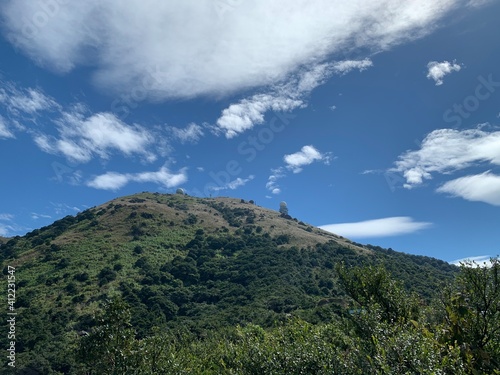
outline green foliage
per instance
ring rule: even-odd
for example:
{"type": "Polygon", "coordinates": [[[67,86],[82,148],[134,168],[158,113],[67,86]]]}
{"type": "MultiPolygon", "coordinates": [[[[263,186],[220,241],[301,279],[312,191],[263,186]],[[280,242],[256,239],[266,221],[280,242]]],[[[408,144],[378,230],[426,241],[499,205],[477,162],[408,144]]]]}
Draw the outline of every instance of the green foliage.
{"type": "Polygon", "coordinates": [[[130,312],[127,305],[121,299],[114,299],[105,306],[104,313],[97,318],[97,323],[92,334],[81,339],[80,345],[78,351],[78,357],[87,367],[89,374],[117,375],[128,374],[139,374],[142,366],[145,353],[141,353],[141,348],[135,338],[135,333],[130,324],[130,312]]]}
{"type": "Polygon", "coordinates": [[[99,283],[101,286],[115,280],[117,275],[115,271],[108,267],[104,267],[99,273],[98,275],[99,283]]]}
{"type": "MultiPolygon", "coordinates": [[[[366,338],[356,335],[352,329],[350,318],[337,318],[328,324],[312,324],[296,318],[288,319],[269,329],[253,324],[230,328],[202,337],[179,331],[161,331],[157,329],[152,336],[144,339],[136,338],[130,324],[130,316],[123,301],[116,300],[109,304],[90,336],[81,339],[78,354],[87,366],[85,374],[93,374],[92,369],[98,368],[100,374],[260,374],[344,374],[348,375],[377,374],[475,374],[462,359],[459,346],[449,342],[441,343],[438,339],[438,335],[425,327],[424,321],[414,321],[391,323],[383,319],[381,311],[372,310],[370,314],[362,314],[356,318],[364,321],[370,333],[366,338]]],[[[346,271],[346,277],[356,276],[346,271]]]]}
{"type": "Polygon", "coordinates": [[[462,264],[460,273],[455,284],[445,290],[441,302],[445,311],[444,322],[442,326],[443,335],[441,339],[448,342],[454,342],[460,346],[462,356],[474,373],[492,373],[500,368],[500,262],[498,258],[492,258],[490,267],[479,267],[475,262],[467,262],[462,264]]]}
{"type": "Polygon", "coordinates": [[[340,281],[347,293],[357,305],[358,311],[362,311],[367,313],[371,313],[376,311],[381,313],[381,319],[386,322],[391,323],[402,321],[406,322],[410,319],[416,319],[418,315],[418,297],[407,293],[401,283],[393,280],[387,270],[381,266],[356,267],[348,269],[344,264],[338,264],[337,269],[340,281]]]}

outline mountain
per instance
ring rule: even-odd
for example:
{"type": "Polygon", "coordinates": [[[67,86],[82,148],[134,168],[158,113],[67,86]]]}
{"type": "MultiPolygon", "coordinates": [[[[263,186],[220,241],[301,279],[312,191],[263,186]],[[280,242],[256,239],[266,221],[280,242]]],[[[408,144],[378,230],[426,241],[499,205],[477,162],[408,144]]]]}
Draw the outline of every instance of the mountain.
{"type": "MultiPolygon", "coordinates": [[[[200,198],[179,194],[141,193],[116,199],[73,216],[69,216],[22,236],[13,237],[0,245],[3,273],[7,274],[9,266],[15,267],[16,293],[17,328],[21,333],[16,343],[18,356],[26,361],[65,362],[60,356],[80,331],[90,331],[94,322],[93,317],[105,301],[120,294],[131,307],[131,321],[139,337],[149,336],[155,327],[182,328],[202,335],[211,329],[250,323],[269,326],[290,316],[296,316],[313,323],[329,321],[331,315],[346,310],[346,295],[338,281],[335,265],[342,262],[347,265],[382,264],[411,291],[417,292],[424,299],[429,299],[441,284],[452,279],[459,268],[437,259],[406,254],[369,245],[365,246],[327,232],[287,215],[255,205],[252,201],[230,198],[200,198]]],[[[1,343],[6,347],[6,336],[1,343]]]]}

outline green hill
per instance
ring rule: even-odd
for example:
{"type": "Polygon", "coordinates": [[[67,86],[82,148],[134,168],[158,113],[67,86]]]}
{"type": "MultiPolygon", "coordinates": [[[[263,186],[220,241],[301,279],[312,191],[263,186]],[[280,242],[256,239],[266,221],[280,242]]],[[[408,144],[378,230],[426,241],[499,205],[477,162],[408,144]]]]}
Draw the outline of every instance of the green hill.
{"type": "MultiPolygon", "coordinates": [[[[58,369],[63,374],[69,366],[61,354],[78,339],[78,331],[91,331],[95,321],[93,317],[107,300],[119,295],[130,305],[131,323],[140,339],[152,335],[155,327],[186,330],[202,336],[214,329],[252,323],[268,328],[293,316],[312,323],[329,322],[335,314],[344,314],[348,305],[346,292],[339,282],[335,266],[343,262],[347,266],[381,264],[410,291],[416,292],[425,300],[429,300],[442,284],[455,278],[458,268],[436,259],[405,254],[372,246],[364,246],[327,232],[296,219],[239,199],[227,198],[199,198],[176,194],[143,193],[116,199],[73,216],[69,216],[20,237],[11,238],[0,246],[3,272],[7,274],[7,266],[15,267],[17,326],[19,334],[16,344],[19,361],[58,369]]],[[[2,337],[2,346],[6,347],[8,338],[2,337]]]]}

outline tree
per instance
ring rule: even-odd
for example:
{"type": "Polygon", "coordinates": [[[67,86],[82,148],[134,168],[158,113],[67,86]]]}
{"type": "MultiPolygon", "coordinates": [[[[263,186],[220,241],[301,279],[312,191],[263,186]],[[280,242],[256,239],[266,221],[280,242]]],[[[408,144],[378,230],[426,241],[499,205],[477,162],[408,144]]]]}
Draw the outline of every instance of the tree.
{"type": "Polygon", "coordinates": [[[445,312],[444,335],[442,339],[451,344],[455,343],[460,346],[463,357],[472,369],[472,373],[498,373],[493,370],[500,368],[500,259],[492,258],[490,267],[485,264],[481,266],[474,262],[468,261],[461,264],[461,271],[455,283],[445,291],[442,301],[445,312]]]}
{"type": "Polygon", "coordinates": [[[129,307],[121,298],[115,298],[107,303],[102,314],[96,320],[97,324],[92,333],[88,336],[81,338],[79,350],[79,356],[81,360],[89,366],[89,374],[104,374],[109,375],[136,374],[144,359],[139,343],[135,338],[135,333],[131,326],[130,320],[131,318],[129,307]]]}
{"type": "Polygon", "coordinates": [[[392,279],[388,271],[383,266],[355,267],[348,269],[345,265],[341,264],[336,267],[339,277],[340,282],[359,309],[369,311],[375,308],[381,310],[381,319],[389,323],[392,323],[416,318],[418,314],[418,299],[416,295],[408,294],[401,283],[392,279]]]}

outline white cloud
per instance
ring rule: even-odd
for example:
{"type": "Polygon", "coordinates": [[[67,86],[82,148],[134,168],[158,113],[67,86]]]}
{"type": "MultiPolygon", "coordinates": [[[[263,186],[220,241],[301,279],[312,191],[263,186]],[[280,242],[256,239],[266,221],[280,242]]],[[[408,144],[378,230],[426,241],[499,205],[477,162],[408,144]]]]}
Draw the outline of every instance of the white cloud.
{"type": "Polygon", "coordinates": [[[76,110],[72,112],[64,112],[60,119],[56,121],[58,125],[59,138],[40,135],[35,136],[35,142],[45,152],[62,154],[70,160],[78,162],[87,162],[95,155],[105,159],[109,156],[110,151],[118,151],[128,156],[134,154],[144,155],[150,162],[156,158],[146,150],[154,141],[154,136],[140,125],[127,125],[111,113],[98,113],[87,117],[82,113],[76,110]]]}
{"type": "Polygon", "coordinates": [[[337,106],[335,105],[333,105],[329,107],[332,111],[335,111],[337,108],[337,106]]]}
{"type": "MultiPolygon", "coordinates": [[[[0,104],[4,105],[10,116],[10,122],[0,115],[0,138],[14,138],[12,128],[27,132],[32,135],[37,146],[46,153],[61,154],[72,161],[81,162],[87,162],[95,156],[107,159],[111,152],[119,152],[125,155],[140,154],[147,162],[156,160],[156,155],[148,150],[149,146],[155,144],[157,152],[164,156],[169,150],[168,143],[164,137],[154,135],[143,127],[135,124],[131,125],[125,123],[109,112],[91,113],[82,103],[76,103],[66,109],[37,89],[30,88],[24,89],[11,82],[6,82],[0,90],[0,104]],[[44,133],[44,127],[47,123],[55,126],[58,136],[52,136],[44,133]],[[26,120],[31,121],[37,124],[36,129],[25,126],[26,120]],[[38,119],[42,116],[43,111],[43,122],[38,123],[38,119]]],[[[194,124],[190,124],[186,129],[173,129],[174,135],[183,141],[193,141],[202,134],[201,128],[194,124]]]]}
{"type": "Polygon", "coordinates": [[[450,263],[454,265],[459,266],[463,265],[471,267],[471,266],[480,267],[486,266],[487,267],[491,267],[492,265],[491,259],[492,257],[488,255],[484,255],[480,256],[475,256],[458,259],[450,262],[450,263]]]}
{"type": "Polygon", "coordinates": [[[500,206],[500,176],[492,174],[489,171],[481,174],[465,176],[447,182],[437,189],[437,192],[446,193],[471,201],[478,201],[497,206],[500,206]]]}
{"type": "Polygon", "coordinates": [[[221,115],[217,121],[217,127],[225,133],[226,138],[232,138],[256,125],[264,122],[264,113],[270,110],[281,112],[288,112],[303,105],[303,101],[282,96],[275,94],[257,94],[248,99],[244,99],[236,104],[232,104],[227,108],[223,110],[221,115]]]}
{"type": "Polygon", "coordinates": [[[159,171],[155,172],[144,172],[133,175],[133,180],[139,182],[153,182],[168,188],[177,186],[187,182],[187,175],[185,167],[176,174],[171,173],[166,167],[162,167],[159,171]]]}
{"type": "Polygon", "coordinates": [[[97,189],[108,190],[117,190],[123,187],[129,183],[132,179],[132,175],[128,174],[122,174],[114,172],[107,172],[107,173],[97,176],[93,179],[87,183],[87,186],[92,187],[97,189]]]}
{"type": "Polygon", "coordinates": [[[427,64],[428,71],[427,78],[435,81],[436,86],[443,84],[443,77],[453,72],[457,72],[461,70],[461,66],[454,61],[451,63],[447,61],[440,62],[432,61],[427,64]]]}
{"type": "Polygon", "coordinates": [[[271,193],[276,195],[281,193],[281,189],[277,181],[287,176],[286,175],[286,169],[290,170],[294,173],[298,173],[302,172],[302,168],[307,165],[314,163],[316,161],[321,161],[325,164],[330,164],[331,156],[331,152],[321,153],[312,145],[308,145],[301,148],[301,150],[291,154],[283,156],[283,161],[285,162],[285,166],[271,169],[271,173],[267,180],[266,187],[271,193]]]}
{"type": "Polygon", "coordinates": [[[46,3],[28,0],[4,0],[0,7],[7,39],[39,64],[65,74],[78,66],[91,66],[96,83],[108,92],[121,92],[130,93],[133,89],[145,87],[147,81],[154,81],[154,95],[161,99],[227,94],[239,90],[275,84],[302,67],[324,62],[327,58],[357,51],[380,51],[406,41],[418,38],[431,32],[443,16],[458,6],[468,4],[467,0],[427,0],[411,1],[389,0],[372,1],[366,0],[320,0],[313,2],[305,0],[260,0],[237,2],[228,13],[220,13],[220,1],[206,0],[167,1],[148,0],[146,7],[143,0],[93,0],[67,3],[57,2],[46,3]],[[151,66],[157,66],[158,73],[151,73],[151,66]]]}
{"type": "Polygon", "coordinates": [[[0,138],[14,138],[14,134],[10,131],[4,118],[0,115],[0,138]]]}
{"type": "Polygon", "coordinates": [[[281,193],[281,189],[277,181],[287,176],[286,175],[286,170],[290,170],[294,173],[300,173],[305,165],[309,165],[316,161],[321,161],[325,164],[329,164],[331,160],[331,153],[322,153],[313,146],[311,145],[307,145],[302,147],[300,151],[292,154],[284,155],[283,159],[285,163],[285,166],[277,168],[271,169],[271,173],[266,184],[266,187],[271,193],[276,195],[281,193]]]}
{"type": "Polygon", "coordinates": [[[388,172],[401,173],[406,180],[405,188],[411,188],[420,185],[426,180],[432,179],[432,173],[439,173],[446,174],[483,163],[489,163],[495,165],[500,165],[500,131],[494,131],[488,132],[479,128],[466,130],[444,129],[438,129],[428,134],[422,143],[419,150],[413,151],[408,151],[401,155],[395,163],[395,167],[388,170],[388,172]]]}
{"type": "Polygon", "coordinates": [[[229,190],[234,190],[239,187],[246,185],[246,183],[254,179],[255,175],[249,175],[248,178],[244,179],[240,178],[239,177],[223,186],[220,186],[211,188],[211,190],[217,191],[231,189],[229,190]]]}
{"type": "Polygon", "coordinates": [[[184,183],[187,181],[187,175],[185,167],[176,173],[171,173],[166,167],[162,167],[158,171],[154,172],[126,173],[125,174],[114,172],[109,172],[95,177],[91,180],[87,182],[87,186],[98,189],[109,190],[117,190],[132,182],[140,182],[144,183],[146,182],[155,183],[167,188],[175,187],[184,183]]]}
{"type": "Polygon", "coordinates": [[[322,161],[326,164],[329,164],[330,160],[330,154],[328,153],[323,154],[311,145],[303,146],[301,150],[297,152],[292,154],[286,155],[283,158],[286,164],[286,168],[293,171],[293,173],[298,173],[302,171],[302,167],[309,165],[316,161],[322,161]]]}
{"type": "Polygon", "coordinates": [[[385,237],[409,234],[424,229],[429,228],[432,224],[428,222],[416,222],[410,217],[391,217],[387,218],[377,219],[358,222],[335,224],[331,224],[319,226],[323,230],[346,237],[356,238],[377,237],[385,237]]]}
{"type": "Polygon", "coordinates": [[[182,129],[174,127],[169,127],[169,129],[172,133],[174,137],[182,143],[190,142],[191,143],[195,143],[199,141],[199,140],[204,134],[202,130],[202,127],[194,123],[190,123],[187,127],[182,129]]]}

